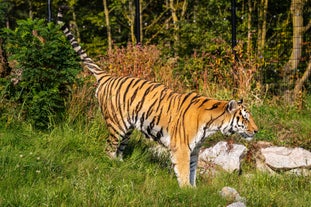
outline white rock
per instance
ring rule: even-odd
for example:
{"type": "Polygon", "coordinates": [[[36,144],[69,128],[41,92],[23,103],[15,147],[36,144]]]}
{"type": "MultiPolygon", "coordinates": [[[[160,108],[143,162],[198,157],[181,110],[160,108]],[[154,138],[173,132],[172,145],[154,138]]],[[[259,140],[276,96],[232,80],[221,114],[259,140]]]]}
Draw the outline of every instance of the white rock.
{"type": "Polygon", "coordinates": [[[301,148],[290,148],[273,146],[271,147],[263,148],[261,149],[261,153],[263,156],[265,160],[266,165],[275,170],[284,170],[300,168],[311,168],[311,152],[301,148]]]}
{"type": "Polygon", "coordinates": [[[199,160],[204,162],[211,162],[222,167],[225,171],[232,172],[236,170],[240,170],[240,162],[246,153],[247,148],[244,145],[232,144],[229,146],[227,142],[218,142],[215,146],[205,149],[201,150],[200,154],[199,155],[199,160]]]}
{"type": "Polygon", "coordinates": [[[286,172],[286,173],[291,174],[293,174],[299,176],[311,176],[311,170],[303,168],[294,168],[296,169],[292,169],[286,172]]]}
{"type": "Polygon", "coordinates": [[[226,186],[225,188],[224,186],[220,192],[220,195],[228,201],[231,202],[245,202],[246,199],[245,198],[240,196],[239,194],[234,188],[226,186]]]}

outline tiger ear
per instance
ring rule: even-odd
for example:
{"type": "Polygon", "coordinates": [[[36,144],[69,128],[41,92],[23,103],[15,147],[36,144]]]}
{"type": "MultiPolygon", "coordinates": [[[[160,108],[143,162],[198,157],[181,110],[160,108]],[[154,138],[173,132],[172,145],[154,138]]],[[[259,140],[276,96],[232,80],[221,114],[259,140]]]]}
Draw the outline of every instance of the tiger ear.
{"type": "Polygon", "coordinates": [[[228,102],[227,109],[229,113],[233,113],[237,110],[239,106],[239,102],[238,102],[234,100],[231,100],[228,102]]]}

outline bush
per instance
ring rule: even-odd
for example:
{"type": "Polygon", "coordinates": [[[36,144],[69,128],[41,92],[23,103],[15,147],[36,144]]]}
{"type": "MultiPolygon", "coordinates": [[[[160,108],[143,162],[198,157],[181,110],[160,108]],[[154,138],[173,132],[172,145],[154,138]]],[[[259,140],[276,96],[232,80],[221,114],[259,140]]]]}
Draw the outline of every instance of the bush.
{"type": "Polygon", "coordinates": [[[10,60],[17,62],[14,71],[15,75],[11,75],[12,84],[7,88],[5,97],[11,101],[17,102],[20,108],[20,112],[23,118],[31,122],[35,127],[46,128],[50,123],[52,118],[59,118],[62,113],[65,109],[65,102],[70,93],[70,87],[76,80],[76,76],[80,68],[76,59],[76,55],[60,30],[54,23],[50,23],[46,24],[44,19],[36,19],[34,20],[29,19],[18,21],[17,29],[13,30],[6,29],[5,31],[7,42],[6,48],[11,53],[10,60]]]}
{"type": "Polygon", "coordinates": [[[232,98],[232,93],[235,98],[241,98],[246,99],[253,98],[252,92],[257,90],[253,90],[256,86],[256,70],[258,66],[255,60],[252,60],[243,50],[243,42],[240,42],[235,49],[235,54],[233,54],[231,47],[222,38],[216,38],[210,43],[218,46],[204,52],[195,52],[191,57],[179,59],[175,74],[188,88],[194,89],[215,98],[227,99],[232,98]]]}

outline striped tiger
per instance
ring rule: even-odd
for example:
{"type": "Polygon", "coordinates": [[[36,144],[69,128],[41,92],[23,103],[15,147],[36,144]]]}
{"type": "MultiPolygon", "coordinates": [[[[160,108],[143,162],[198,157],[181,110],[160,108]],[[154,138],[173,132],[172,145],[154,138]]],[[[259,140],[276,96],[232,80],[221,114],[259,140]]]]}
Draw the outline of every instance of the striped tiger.
{"type": "Polygon", "coordinates": [[[258,130],[253,118],[249,112],[244,106],[241,101],[229,100],[231,101],[222,101],[209,98],[193,92],[181,94],[174,91],[159,83],[153,82],[135,77],[116,77],[109,74],[98,66],[86,53],[80,46],[68,28],[63,21],[63,8],[60,8],[58,14],[58,23],[74,49],[80,57],[82,62],[92,73],[96,78],[98,86],[96,90],[96,96],[98,100],[101,111],[105,120],[110,134],[108,139],[109,147],[109,154],[113,157],[117,157],[121,158],[125,148],[128,144],[131,133],[135,128],[141,131],[147,138],[151,138],[166,147],[170,152],[171,161],[178,181],[179,186],[196,186],[196,170],[198,159],[198,155],[200,147],[206,138],[218,131],[225,135],[229,135],[234,133],[238,133],[247,139],[251,139],[258,130]]]}

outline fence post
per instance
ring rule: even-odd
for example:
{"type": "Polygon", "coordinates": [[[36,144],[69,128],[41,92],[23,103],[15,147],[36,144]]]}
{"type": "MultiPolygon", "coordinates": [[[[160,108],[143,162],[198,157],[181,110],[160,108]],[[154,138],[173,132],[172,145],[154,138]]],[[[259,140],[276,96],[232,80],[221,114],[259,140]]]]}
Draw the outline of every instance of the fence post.
{"type": "Polygon", "coordinates": [[[48,22],[51,22],[52,18],[51,15],[52,17],[51,8],[51,0],[48,0],[48,22]]]}
{"type": "Polygon", "coordinates": [[[235,50],[235,46],[237,45],[236,34],[236,0],[231,0],[231,34],[232,48],[232,52],[234,56],[234,59],[232,64],[232,68],[233,74],[232,73],[233,83],[233,89],[232,94],[233,92],[233,96],[236,96],[238,92],[238,79],[237,81],[238,76],[238,72],[236,66],[236,62],[238,61],[235,50]]]}

